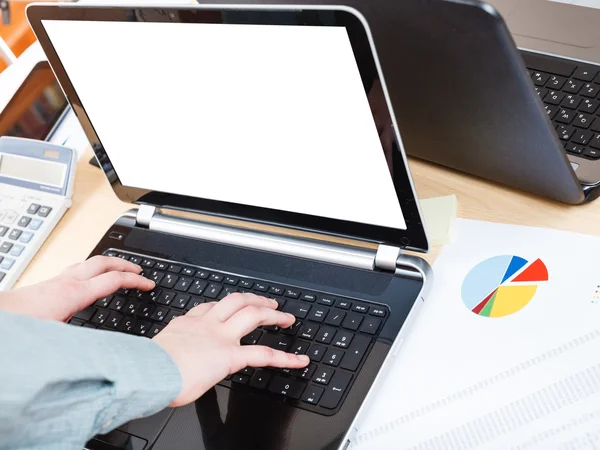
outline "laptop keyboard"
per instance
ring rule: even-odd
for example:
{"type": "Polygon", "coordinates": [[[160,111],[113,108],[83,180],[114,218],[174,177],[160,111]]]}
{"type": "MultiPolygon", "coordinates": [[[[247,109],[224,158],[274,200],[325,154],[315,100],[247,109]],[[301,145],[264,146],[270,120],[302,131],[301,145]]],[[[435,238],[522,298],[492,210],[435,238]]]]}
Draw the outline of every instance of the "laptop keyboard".
{"type": "Polygon", "coordinates": [[[559,138],[563,143],[565,150],[570,154],[592,160],[600,159],[600,100],[598,94],[600,90],[600,66],[576,62],[564,59],[526,52],[521,52],[529,74],[532,78],[536,90],[543,102],[546,112],[554,125],[559,138]]]}
{"type": "Polygon", "coordinates": [[[260,327],[242,339],[242,345],[263,345],[291,353],[308,355],[312,362],[304,369],[246,368],[219,383],[230,388],[259,392],[298,407],[330,416],[338,411],[369,351],[389,315],[388,308],[381,305],[280,284],[137,254],[108,250],[104,255],[126,259],[143,267],[142,275],[156,282],[156,288],[150,292],[122,289],[113,294],[98,300],[91,306],[75,314],[68,322],[73,325],[115,331],[151,338],[159,333],[170,321],[202,303],[218,301],[233,292],[249,292],[275,299],[279,304],[279,309],[294,315],[297,320],[291,328],[283,329],[274,326],[260,327]]]}

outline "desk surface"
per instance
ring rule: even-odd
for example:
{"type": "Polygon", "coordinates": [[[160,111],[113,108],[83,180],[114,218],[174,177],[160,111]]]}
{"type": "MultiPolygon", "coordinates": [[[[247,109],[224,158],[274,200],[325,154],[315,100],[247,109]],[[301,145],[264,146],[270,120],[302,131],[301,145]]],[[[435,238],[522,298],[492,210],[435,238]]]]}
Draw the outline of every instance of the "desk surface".
{"type": "MultiPolygon", "coordinates": [[[[591,234],[600,235],[600,200],[590,204],[579,206],[570,206],[544,199],[417,160],[410,160],[410,166],[420,199],[453,194],[458,197],[458,217],[507,223],[553,228],[591,234]]],[[[85,259],[99,240],[120,214],[132,207],[128,204],[123,203],[115,196],[100,169],[87,164],[92,155],[89,148],[78,163],[73,204],[25,272],[15,287],[31,284],[54,276],[70,265],[85,259]]],[[[425,258],[432,263],[440,248],[434,248],[425,258]]]]}

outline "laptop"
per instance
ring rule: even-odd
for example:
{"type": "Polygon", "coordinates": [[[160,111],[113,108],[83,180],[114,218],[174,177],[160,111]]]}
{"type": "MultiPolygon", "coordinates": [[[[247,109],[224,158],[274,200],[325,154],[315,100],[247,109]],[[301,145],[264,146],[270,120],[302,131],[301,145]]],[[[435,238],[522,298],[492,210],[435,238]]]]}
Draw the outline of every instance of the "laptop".
{"type": "Polygon", "coordinates": [[[263,345],[311,357],[311,364],[303,370],[245,369],[227,378],[193,404],[134,421],[86,443],[88,449],[346,449],[424,300],[431,274],[427,263],[406,251],[427,252],[428,241],[398,132],[390,93],[370,26],[362,14],[350,7],[142,7],[39,4],[28,6],[27,16],[68,99],[84,129],[110,183],[119,199],[138,205],[116,220],[91,253],[123,258],[143,266],[143,274],[158,283],[152,292],[120,290],[73,316],[70,324],[152,338],[171,321],[202,302],[218,301],[233,292],[251,292],[277,299],[282,310],[294,314],[297,320],[290,329],[259,328],[242,339],[243,345],[263,345]]]}

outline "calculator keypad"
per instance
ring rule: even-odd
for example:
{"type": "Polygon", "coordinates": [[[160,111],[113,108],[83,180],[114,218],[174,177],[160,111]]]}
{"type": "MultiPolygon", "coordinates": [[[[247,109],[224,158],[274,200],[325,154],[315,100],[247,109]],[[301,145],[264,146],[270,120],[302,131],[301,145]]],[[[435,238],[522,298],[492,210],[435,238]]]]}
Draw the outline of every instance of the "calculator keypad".
{"type": "Polygon", "coordinates": [[[22,213],[9,208],[2,210],[4,204],[0,204],[0,282],[3,280],[24,252],[27,246],[35,236],[35,232],[41,228],[45,220],[52,212],[53,208],[47,205],[32,203],[28,205],[25,203],[22,207],[22,213]]]}

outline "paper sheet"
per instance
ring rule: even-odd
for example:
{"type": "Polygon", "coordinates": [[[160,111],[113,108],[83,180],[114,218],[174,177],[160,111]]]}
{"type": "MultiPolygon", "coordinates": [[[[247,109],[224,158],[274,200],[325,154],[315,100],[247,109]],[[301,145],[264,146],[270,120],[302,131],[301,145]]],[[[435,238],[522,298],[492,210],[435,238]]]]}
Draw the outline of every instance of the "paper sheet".
{"type": "Polygon", "coordinates": [[[443,249],[434,265],[435,283],[416,322],[358,433],[352,449],[427,449],[600,449],[600,237],[535,228],[496,224],[458,219],[453,242],[443,249]]]}
{"type": "Polygon", "coordinates": [[[549,1],[554,1],[562,3],[571,4],[573,5],[600,9],[600,0],[551,0],[549,1]]]}

